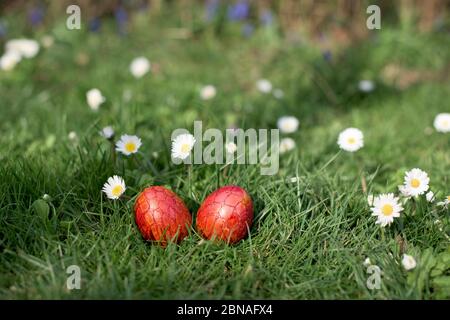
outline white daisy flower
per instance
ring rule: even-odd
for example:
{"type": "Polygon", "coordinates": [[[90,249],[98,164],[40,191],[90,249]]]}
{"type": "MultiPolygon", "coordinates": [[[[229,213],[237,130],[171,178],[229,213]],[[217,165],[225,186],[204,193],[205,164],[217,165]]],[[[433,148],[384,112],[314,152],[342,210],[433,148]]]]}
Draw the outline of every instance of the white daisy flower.
{"type": "Polygon", "coordinates": [[[103,128],[99,133],[101,136],[107,139],[111,139],[114,135],[114,128],[113,130],[112,126],[107,126],[103,128]]]}
{"type": "Polygon", "coordinates": [[[256,85],[258,90],[263,93],[268,93],[272,91],[272,85],[270,81],[266,79],[261,79],[257,81],[256,85]]]}
{"type": "Polygon", "coordinates": [[[404,268],[404,269],[408,271],[414,269],[416,266],[416,260],[412,256],[405,254],[404,253],[402,260],[402,264],[404,268]]]}
{"type": "Polygon", "coordinates": [[[13,39],[11,40],[10,40],[6,43],[5,48],[7,52],[14,52],[18,53],[21,57],[28,58],[32,58],[38,54],[39,50],[39,44],[37,41],[29,39],[13,39]]]}
{"type": "Polygon", "coordinates": [[[369,206],[373,206],[374,200],[374,196],[375,195],[369,194],[367,198],[367,199],[369,206]]]}
{"type": "Polygon", "coordinates": [[[149,60],[145,57],[137,57],[131,62],[130,67],[130,71],[135,78],[140,78],[150,71],[151,65],[149,60]]]}
{"type": "Polygon", "coordinates": [[[426,200],[429,202],[434,202],[435,198],[435,196],[433,192],[431,191],[429,191],[426,195],[426,200]]]}
{"type": "Polygon", "coordinates": [[[200,89],[200,96],[202,100],[209,100],[215,97],[216,95],[216,88],[212,85],[207,85],[200,89]]]}
{"type": "Polygon", "coordinates": [[[340,148],[346,151],[351,152],[355,152],[360,149],[364,146],[364,137],[362,131],[358,129],[354,128],[347,128],[339,134],[338,140],[338,144],[340,148]]]}
{"type": "Polygon", "coordinates": [[[54,38],[50,35],[44,35],[41,39],[41,43],[43,47],[47,49],[54,45],[54,38]]]}
{"type": "Polygon", "coordinates": [[[398,187],[399,191],[403,198],[404,197],[406,199],[410,199],[411,197],[411,195],[409,193],[409,188],[405,187],[405,185],[399,185],[398,187]]]}
{"type": "Polygon", "coordinates": [[[399,198],[398,200],[392,192],[388,194],[382,194],[376,197],[375,197],[373,205],[371,209],[372,215],[377,217],[377,223],[384,227],[390,224],[394,221],[394,218],[399,217],[401,212],[403,208],[399,202],[399,198]]]}
{"type": "Polygon", "coordinates": [[[436,116],[434,122],[434,126],[437,131],[442,133],[446,133],[450,132],[450,113],[441,113],[436,116]]]}
{"type": "Polygon", "coordinates": [[[6,51],[3,56],[0,57],[0,69],[5,71],[9,71],[15,68],[15,66],[19,63],[21,59],[21,55],[18,53],[14,51],[6,51]]]}
{"type": "Polygon", "coordinates": [[[284,92],[280,89],[276,88],[278,89],[274,89],[273,92],[273,96],[277,99],[282,99],[284,96],[284,92]]]}
{"type": "Polygon", "coordinates": [[[447,208],[450,204],[450,195],[448,196],[447,196],[445,200],[437,203],[438,206],[443,206],[447,208]]]}
{"type": "Polygon", "coordinates": [[[73,131],[71,131],[70,133],[69,131],[68,138],[68,139],[72,141],[76,141],[78,138],[77,133],[73,131]]]}
{"type": "Polygon", "coordinates": [[[109,199],[115,200],[119,198],[125,192],[126,188],[124,180],[120,176],[114,175],[113,177],[109,177],[107,181],[104,185],[102,189],[102,191],[106,194],[109,199]]]}
{"type": "Polygon", "coordinates": [[[228,142],[225,146],[225,148],[227,152],[228,153],[232,154],[236,152],[237,150],[237,145],[233,142],[228,142]]]}
{"type": "Polygon", "coordinates": [[[369,257],[368,257],[364,260],[363,264],[366,268],[367,267],[371,265],[372,265],[371,261],[369,257]]]}
{"type": "Polygon", "coordinates": [[[279,150],[280,154],[282,154],[292,150],[295,148],[296,144],[294,140],[290,138],[284,138],[280,140],[279,150]]]}
{"type": "Polygon", "coordinates": [[[425,193],[429,188],[429,182],[430,180],[427,173],[419,169],[415,168],[405,174],[404,188],[404,192],[410,196],[415,197],[425,193]]]}
{"type": "Polygon", "coordinates": [[[86,93],[86,96],[87,102],[89,106],[93,111],[97,111],[99,109],[100,105],[104,103],[106,99],[105,98],[102,94],[100,90],[96,88],[93,88],[86,93]]]}
{"type": "Polygon", "coordinates": [[[358,86],[359,90],[366,93],[371,92],[375,89],[375,85],[373,81],[369,80],[361,80],[358,84],[358,86]]]}
{"type": "Polygon", "coordinates": [[[296,117],[292,116],[283,116],[278,119],[277,124],[278,129],[283,133],[292,133],[296,131],[297,131],[299,125],[299,121],[296,117]]]}
{"type": "Polygon", "coordinates": [[[196,141],[196,140],[192,134],[181,134],[176,137],[172,142],[172,157],[174,158],[185,159],[189,156],[194,145],[196,141]]]}
{"type": "Polygon", "coordinates": [[[124,134],[124,136],[123,134],[118,142],[117,140],[116,147],[116,151],[120,152],[125,155],[128,156],[137,152],[141,146],[142,144],[141,139],[135,135],[130,135],[124,134]]]}

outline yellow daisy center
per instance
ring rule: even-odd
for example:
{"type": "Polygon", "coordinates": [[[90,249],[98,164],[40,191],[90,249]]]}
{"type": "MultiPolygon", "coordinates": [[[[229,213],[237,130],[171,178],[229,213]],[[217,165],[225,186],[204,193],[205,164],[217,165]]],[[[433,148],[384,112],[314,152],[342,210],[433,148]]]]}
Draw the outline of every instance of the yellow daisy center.
{"type": "Polygon", "coordinates": [[[190,144],[186,143],[184,144],[182,144],[181,149],[181,150],[183,153],[187,153],[190,152],[191,146],[190,148],[190,144]]]}
{"type": "Polygon", "coordinates": [[[117,185],[115,186],[114,186],[111,192],[113,196],[117,197],[120,196],[123,191],[123,187],[121,185],[117,185]]]}
{"type": "Polygon", "coordinates": [[[133,142],[127,142],[125,145],[125,150],[128,152],[134,152],[136,149],[136,144],[133,142]]]}
{"type": "Polygon", "coordinates": [[[448,197],[447,195],[447,200],[450,201],[450,194],[448,197]]]}
{"type": "Polygon", "coordinates": [[[356,139],[353,137],[349,137],[351,138],[347,138],[349,139],[347,140],[349,144],[355,144],[356,143],[356,139]]]}
{"type": "Polygon", "coordinates": [[[389,204],[385,204],[382,208],[381,211],[384,216],[388,216],[392,215],[393,211],[393,206],[389,204]]]}
{"type": "Polygon", "coordinates": [[[417,188],[419,187],[421,183],[420,184],[420,180],[416,179],[412,179],[411,181],[411,185],[413,188],[417,188]]]}

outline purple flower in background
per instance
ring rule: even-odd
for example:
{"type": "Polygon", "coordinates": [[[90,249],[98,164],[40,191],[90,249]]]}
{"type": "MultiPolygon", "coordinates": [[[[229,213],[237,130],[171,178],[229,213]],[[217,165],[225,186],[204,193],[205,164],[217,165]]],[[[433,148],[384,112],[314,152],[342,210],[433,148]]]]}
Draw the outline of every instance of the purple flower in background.
{"type": "Polygon", "coordinates": [[[236,3],[228,8],[228,18],[233,21],[238,21],[243,20],[247,18],[249,14],[250,8],[249,4],[245,0],[241,0],[236,3]]]}
{"type": "Polygon", "coordinates": [[[92,32],[97,32],[99,31],[101,26],[101,22],[100,18],[96,17],[94,18],[92,18],[89,22],[89,30],[92,32]]]}
{"type": "Polygon", "coordinates": [[[271,25],[273,21],[273,15],[271,11],[267,9],[266,9],[261,13],[260,18],[260,20],[262,25],[267,26],[271,25]]]}
{"type": "Polygon", "coordinates": [[[332,54],[330,50],[327,50],[323,52],[323,57],[325,61],[330,62],[332,59],[332,54]]]}
{"type": "Polygon", "coordinates": [[[45,9],[41,6],[36,6],[31,9],[28,14],[28,20],[32,26],[36,26],[40,25],[43,21],[45,16],[45,9]]]}
{"type": "Polygon", "coordinates": [[[5,23],[2,21],[0,21],[0,38],[4,38],[5,37],[7,33],[7,29],[5,23]]]}
{"type": "Polygon", "coordinates": [[[253,34],[254,30],[254,26],[252,24],[248,23],[247,23],[242,26],[242,35],[245,37],[249,37],[253,34]]]}
{"type": "Polygon", "coordinates": [[[205,10],[206,8],[205,19],[206,21],[210,21],[214,19],[219,8],[220,2],[220,0],[208,0],[206,1],[205,10]]]}
{"type": "Polygon", "coordinates": [[[118,27],[119,34],[124,35],[126,34],[126,28],[128,19],[128,15],[126,10],[121,6],[119,6],[115,11],[115,16],[118,27]]]}

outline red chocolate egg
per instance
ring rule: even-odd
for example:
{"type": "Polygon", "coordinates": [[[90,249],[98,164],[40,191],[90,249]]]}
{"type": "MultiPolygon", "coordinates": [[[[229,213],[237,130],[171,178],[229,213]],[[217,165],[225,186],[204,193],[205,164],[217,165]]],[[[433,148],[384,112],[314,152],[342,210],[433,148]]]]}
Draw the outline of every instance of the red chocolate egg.
{"type": "Polygon", "coordinates": [[[159,241],[161,245],[165,246],[168,241],[173,241],[178,243],[188,235],[188,231],[192,222],[192,217],[183,201],[173,192],[161,186],[153,186],[147,188],[137,197],[134,208],[135,214],[135,220],[140,232],[145,240],[155,241],[159,241]]]}
{"type": "Polygon", "coordinates": [[[203,237],[210,239],[215,238],[220,239],[229,243],[235,243],[243,239],[247,234],[248,229],[251,227],[253,219],[253,205],[250,197],[245,190],[237,186],[225,186],[211,193],[204,201],[198,210],[196,223],[197,229],[203,237]]]}

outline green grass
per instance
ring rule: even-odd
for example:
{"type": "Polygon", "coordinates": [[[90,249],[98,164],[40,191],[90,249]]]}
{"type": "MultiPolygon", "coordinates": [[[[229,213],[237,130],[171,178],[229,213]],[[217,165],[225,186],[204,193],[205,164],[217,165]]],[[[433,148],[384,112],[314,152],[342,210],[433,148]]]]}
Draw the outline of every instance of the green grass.
{"type": "Polygon", "coordinates": [[[375,224],[361,185],[361,175],[366,178],[369,193],[396,192],[406,170],[418,167],[430,174],[432,190],[442,198],[448,194],[450,162],[449,136],[430,130],[435,114],[449,111],[450,86],[448,80],[425,80],[405,90],[399,90],[383,82],[379,71],[388,63],[400,64],[406,68],[439,73],[450,59],[450,47],[445,35],[418,35],[386,27],[373,39],[334,55],[332,64],[323,60],[321,52],[308,44],[291,44],[270,30],[260,30],[249,40],[228,33],[217,39],[209,28],[186,40],[170,39],[161,21],[148,25],[138,21],[129,37],[119,37],[107,27],[100,35],[65,30],[63,25],[55,25],[51,30],[57,40],[53,47],[41,51],[38,57],[23,62],[11,73],[0,73],[1,120],[0,135],[0,297],[6,299],[146,298],[159,299],[183,298],[378,299],[429,299],[450,297],[448,262],[440,274],[435,269],[448,255],[449,213],[423,200],[407,203],[403,217],[384,230],[375,224]],[[165,249],[143,241],[134,223],[132,208],[135,196],[145,187],[154,184],[168,186],[183,198],[194,215],[206,195],[221,185],[237,184],[249,191],[255,203],[255,218],[250,237],[233,246],[202,241],[195,231],[179,245],[170,245],[165,249]],[[195,165],[190,177],[186,167],[173,165],[169,160],[170,133],[177,128],[192,129],[193,120],[203,120],[203,126],[225,129],[234,124],[247,128],[275,128],[278,116],[295,114],[301,121],[300,130],[290,136],[296,140],[297,149],[281,156],[279,174],[262,177],[258,166],[231,165],[226,171],[219,166],[195,165]],[[115,161],[110,144],[97,133],[104,125],[112,125],[118,134],[136,134],[144,140],[140,154],[130,159],[119,156],[115,161]],[[351,126],[358,127],[365,132],[365,147],[353,156],[338,150],[336,139],[340,131],[351,126]],[[113,202],[101,195],[102,184],[113,174],[123,175],[127,185],[126,198],[113,202]],[[136,81],[127,70],[131,59],[142,55],[149,57],[157,72],[136,81]],[[368,275],[362,263],[367,256],[383,270],[381,289],[370,291],[365,285],[368,275]],[[285,98],[280,100],[262,95],[255,90],[254,82],[261,77],[270,79],[275,87],[285,90],[285,98]],[[84,92],[93,87],[100,88],[108,101],[94,114],[86,105],[84,92]],[[73,264],[79,265],[82,273],[82,290],[66,290],[66,267],[73,264]],[[218,88],[218,96],[205,103],[198,98],[198,88],[211,82],[218,88]],[[49,217],[42,217],[31,206],[45,194],[51,195],[49,217]],[[377,88],[372,94],[360,94],[356,88],[357,82],[365,77],[377,80],[377,88]],[[399,262],[404,251],[416,257],[418,265],[414,271],[406,272],[399,262]],[[89,63],[83,67],[77,64],[80,54],[88,55],[89,63]],[[70,141],[67,137],[70,130],[78,133],[78,141],[70,141]],[[130,102],[123,99],[124,90],[133,93],[130,102]],[[153,173],[147,163],[150,158],[158,172],[153,173]],[[299,177],[296,183],[288,182],[291,177],[299,177]]]}

